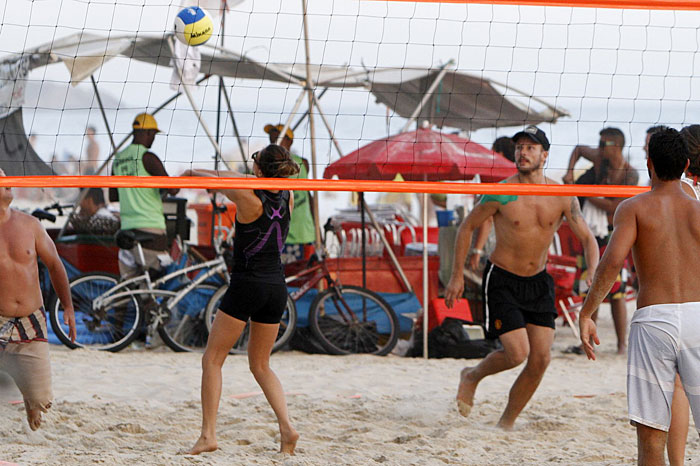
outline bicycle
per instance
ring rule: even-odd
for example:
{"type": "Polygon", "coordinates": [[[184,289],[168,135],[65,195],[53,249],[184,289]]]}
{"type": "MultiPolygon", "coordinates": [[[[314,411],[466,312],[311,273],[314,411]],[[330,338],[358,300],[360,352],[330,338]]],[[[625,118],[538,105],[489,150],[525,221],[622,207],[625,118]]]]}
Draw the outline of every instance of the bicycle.
{"type": "Polygon", "coordinates": [[[140,329],[146,326],[148,337],[152,337],[157,331],[165,344],[176,352],[203,350],[206,346],[208,330],[203,318],[205,305],[218,289],[225,289],[227,284],[213,284],[208,280],[217,275],[228,281],[227,266],[223,251],[230,237],[215,242],[216,257],[211,260],[185,267],[153,280],[143,265],[145,262],[140,242],[151,237],[138,232],[122,231],[117,235],[118,246],[123,249],[137,248],[137,259],[140,275],[124,280],[114,275],[100,272],[83,274],[71,280],[70,287],[78,329],[77,337],[74,344],[68,337],[68,329],[62,322],[63,310],[59,301],[55,296],[49,308],[49,315],[54,331],[61,342],[71,348],[85,348],[117,352],[126,347],[136,338],[140,329]],[[172,290],[161,288],[174,280],[188,277],[195,272],[199,272],[194,279],[172,290]]]}
{"type": "MultiPolygon", "coordinates": [[[[399,335],[399,319],[389,304],[375,292],[359,286],[341,285],[337,280],[333,279],[326,263],[326,252],[324,247],[320,257],[313,254],[304,270],[285,279],[287,284],[302,281],[300,288],[290,294],[286,310],[281,323],[278,339],[273,347],[273,351],[279,350],[293,335],[296,323],[296,302],[323,279],[327,288],[318,294],[310,306],[309,313],[309,322],[312,331],[326,351],[335,355],[364,353],[378,355],[385,355],[391,352],[397,343],[399,335]]],[[[224,292],[220,290],[210,299],[205,312],[205,321],[210,328],[224,292]]],[[[249,334],[248,325],[231,352],[235,354],[245,353],[249,334]]]]}

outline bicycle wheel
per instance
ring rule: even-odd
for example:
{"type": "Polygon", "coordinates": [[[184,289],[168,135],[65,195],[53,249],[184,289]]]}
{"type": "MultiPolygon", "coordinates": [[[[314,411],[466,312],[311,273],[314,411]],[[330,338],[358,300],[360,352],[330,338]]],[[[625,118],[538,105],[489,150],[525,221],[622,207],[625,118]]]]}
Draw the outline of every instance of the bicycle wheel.
{"type": "Polygon", "coordinates": [[[309,321],[312,332],[329,353],[339,355],[365,353],[380,355],[387,355],[397,343],[399,332],[399,319],[389,304],[377,294],[367,289],[354,286],[331,287],[320,293],[311,304],[309,314],[309,321]]]}
{"type": "MultiPolygon", "coordinates": [[[[158,328],[159,333],[165,344],[174,351],[178,352],[205,351],[209,332],[205,320],[205,311],[207,303],[220,287],[202,282],[185,295],[179,303],[175,306],[166,322],[158,328]]],[[[176,295],[189,285],[185,284],[175,290],[176,295]]]]}
{"type": "MultiPolygon", "coordinates": [[[[281,319],[277,339],[272,349],[273,353],[284,347],[292,337],[296,329],[297,317],[296,307],[294,301],[288,296],[286,308],[281,319]]],[[[205,316],[205,321],[209,330],[210,330],[220,303],[228,287],[223,285],[214,295],[207,305],[205,316]]],[[[246,354],[250,331],[250,322],[247,322],[244,330],[239,338],[230,351],[229,354],[246,354]]]]}
{"type": "Polygon", "coordinates": [[[72,349],[77,348],[83,348],[116,352],[124,348],[136,337],[136,333],[141,324],[142,316],[139,304],[136,298],[132,296],[117,300],[105,299],[105,305],[96,308],[95,298],[102,296],[109,297],[109,290],[119,283],[119,278],[115,275],[103,273],[87,273],[75,278],[69,283],[75,314],[77,336],[75,342],[70,342],[68,326],[63,323],[63,307],[55,295],[49,307],[49,315],[53,331],[62,343],[72,349]]]}

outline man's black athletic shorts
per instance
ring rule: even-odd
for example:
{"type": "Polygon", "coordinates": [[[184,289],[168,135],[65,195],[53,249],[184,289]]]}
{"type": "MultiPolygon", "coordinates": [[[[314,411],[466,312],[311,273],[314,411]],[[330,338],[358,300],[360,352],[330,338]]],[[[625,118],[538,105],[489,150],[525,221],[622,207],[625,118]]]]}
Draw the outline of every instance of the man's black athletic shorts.
{"type": "Polygon", "coordinates": [[[552,278],[545,270],[533,276],[523,277],[504,270],[487,261],[483,274],[482,293],[487,333],[489,337],[496,338],[505,333],[521,328],[525,328],[526,324],[554,328],[557,314],[554,301],[554,282],[552,278]]]}

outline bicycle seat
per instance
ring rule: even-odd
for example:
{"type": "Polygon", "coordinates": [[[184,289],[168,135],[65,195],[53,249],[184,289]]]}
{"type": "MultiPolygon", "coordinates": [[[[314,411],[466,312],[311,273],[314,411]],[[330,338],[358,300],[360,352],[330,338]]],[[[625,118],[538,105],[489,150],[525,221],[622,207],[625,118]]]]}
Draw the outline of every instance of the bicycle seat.
{"type": "Polygon", "coordinates": [[[152,239],[152,237],[149,233],[132,230],[119,230],[115,235],[115,241],[117,245],[120,249],[131,249],[136,246],[137,243],[152,239]]]}

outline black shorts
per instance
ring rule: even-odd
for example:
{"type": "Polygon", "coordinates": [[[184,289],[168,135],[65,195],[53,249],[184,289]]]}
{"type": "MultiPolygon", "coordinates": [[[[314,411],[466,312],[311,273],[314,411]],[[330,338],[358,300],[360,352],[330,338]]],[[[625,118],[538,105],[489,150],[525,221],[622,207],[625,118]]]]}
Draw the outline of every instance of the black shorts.
{"type": "Polygon", "coordinates": [[[555,329],[555,319],[557,315],[554,300],[554,282],[551,276],[545,271],[529,277],[523,277],[504,270],[487,261],[483,276],[482,291],[485,313],[486,327],[489,338],[496,338],[505,333],[521,328],[526,328],[526,323],[555,329]]]}
{"type": "Polygon", "coordinates": [[[257,282],[236,281],[231,283],[220,304],[219,309],[223,312],[246,323],[249,319],[254,322],[270,324],[279,324],[286,307],[288,295],[286,285],[257,282]]]}

